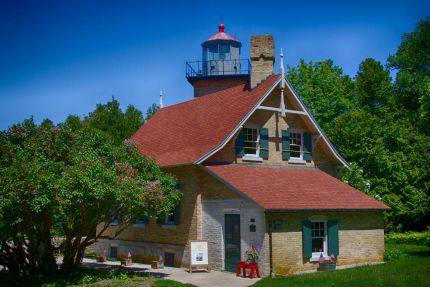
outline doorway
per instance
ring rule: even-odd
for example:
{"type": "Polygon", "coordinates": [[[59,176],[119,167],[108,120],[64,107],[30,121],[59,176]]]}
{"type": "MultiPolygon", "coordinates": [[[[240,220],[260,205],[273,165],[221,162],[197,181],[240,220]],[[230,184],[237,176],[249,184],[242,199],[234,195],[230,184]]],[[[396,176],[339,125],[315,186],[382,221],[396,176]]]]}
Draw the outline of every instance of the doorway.
{"type": "Polygon", "coordinates": [[[240,230],[240,214],[225,214],[225,236],[224,241],[225,259],[224,263],[225,267],[225,271],[236,272],[236,267],[241,258],[241,246],[240,239],[241,241],[240,230]]]}

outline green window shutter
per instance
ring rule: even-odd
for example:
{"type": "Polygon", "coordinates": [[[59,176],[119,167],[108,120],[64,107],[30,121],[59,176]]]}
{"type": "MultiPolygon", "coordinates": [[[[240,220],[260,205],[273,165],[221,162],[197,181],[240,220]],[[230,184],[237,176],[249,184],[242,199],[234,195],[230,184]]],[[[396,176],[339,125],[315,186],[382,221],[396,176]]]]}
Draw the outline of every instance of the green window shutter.
{"type": "Polygon", "coordinates": [[[174,221],[175,225],[179,225],[180,223],[180,207],[181,203],[179,203],[176,207],[174,211],[174,221]]]}
{"type": "Polygon", "coordinates": [[[303,159],[306,161],[311,161],[312,159],[312,138],[310,133],[304,132],[303,135],[304,147],[303,145],[304,149],[303,159]]]}
{"type": "Polygon", "coordinates": [[[338,256],[339,254],[339,237],[338,233],[339,233],[338,221],[336,220],[328,220],[327,224],[328,244],[328,254],[329,256],[333,254],[333,255],[338,256]]]}
{"type": "Polygon", "coordinates": [[[269,158],[269,133],[267,128],[260,128],[260,139],[259,143],[260,147],[260,152],[259,156],[262,158],[267,159],[269,158]]]}
{"type": "Polygon", "coordinates": [[[282,130],[282,159],[285,160],[289,160],[290,156],[290,130],[288,129],[286,130],[282,130]]]}
{"type": "Polygon", "coordinates": [[[304,219],[302,228],[303,252],[303,257],[306,258],[311,258],[312,256],[312,236],[311,221],[309,220],[305,220],[304,219]]]}
{"type": "Polygon", "coordinates": [[[241,157],[245,156],[244,155],[244,140],[243,129],[241,129],[238,134],[238,135],[236,139],[235,146],[235,150],[236,156],[241,157]]]}

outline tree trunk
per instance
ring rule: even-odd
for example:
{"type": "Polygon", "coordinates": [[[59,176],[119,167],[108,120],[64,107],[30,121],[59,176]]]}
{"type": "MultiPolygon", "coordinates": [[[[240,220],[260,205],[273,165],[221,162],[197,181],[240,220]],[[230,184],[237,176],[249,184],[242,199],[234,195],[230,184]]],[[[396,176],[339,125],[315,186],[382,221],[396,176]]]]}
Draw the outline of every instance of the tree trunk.
{"type": "Polygon", "coordinates": [[[55,274],[57,270],[57,266],[56,261],[54,254],[54,248],[52,244],[52,238],[50,229],[47,225],[46,229],[41,236],[40,252],[41,252],[40,256],[39,271],[46,276],[52,277],[55,274]]]}
{"type": "Polygon", "coordinates": [[[61,273],[65,275],[72,275],[75,270],[75,262],[81,243],[81,236],[78,236],[73,239],[71,238],[66,238],[67,241],[65,245],[65,252],[63,260],[63,263],[61,267],[61,273]]]}

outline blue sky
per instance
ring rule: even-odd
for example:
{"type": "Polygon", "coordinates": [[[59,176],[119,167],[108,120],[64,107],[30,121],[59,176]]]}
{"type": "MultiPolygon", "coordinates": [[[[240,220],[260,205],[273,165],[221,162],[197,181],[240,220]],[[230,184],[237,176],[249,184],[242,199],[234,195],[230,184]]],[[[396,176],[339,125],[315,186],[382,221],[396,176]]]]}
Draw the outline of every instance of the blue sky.
{"type": "Polygon", "coordinates": [[[228,33],[242,41],[242,58],[249,58],[249,39],[252,34],[274,34],[277,54],[280,48],[284,49],[286,64],[295,66],[300,58],[316,61],[330,58],[348,74],[354,76],[361,61],[370,56],[384,63],[388,55],[395,53],[400,41],[402,33],[412,31],[417,21],[430,13],[430,1],[246,1],[240,2],[224,1],[40,1],[0,0],[0,129],[5,129],[9,126],[33,115],[37,123],[48,117],[55,122],[61,122],[70,114],[83,115],[93,110],[97,103],[105,103],[114,95],[124,108],[130,103],[143,111],[153,102],[158,102],[159,91],[163,88],[165,106],[193,98],[192,88],[185,78],[185,61],[201,60],[201,43],[217,31],[217,26],[222,15],[228,33]]]}

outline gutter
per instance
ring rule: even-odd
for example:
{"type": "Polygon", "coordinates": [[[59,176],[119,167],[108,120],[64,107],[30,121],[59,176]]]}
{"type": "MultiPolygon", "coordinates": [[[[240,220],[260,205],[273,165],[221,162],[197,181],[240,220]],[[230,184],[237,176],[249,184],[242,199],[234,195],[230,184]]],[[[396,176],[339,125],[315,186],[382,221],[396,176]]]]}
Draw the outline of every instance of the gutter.
{"type": "Polygon", "coordinates": [[[273,255],[272,238],[272,225],[273,227],[272,221],[273,223],[272,217],[272,213],[270,212],[268,212],[269,218],[269,255],[270,276],[272,279],[273,275],[273,255]]]}
{"type": "Polygon", "coordinates": [[[367,208],[363,209],[355,208],[348,208],[328,209],[266,209],[266,212],[271,213],[269,214],[276,213],[296,213],[313,212],[311,213],[318,212],[363,212],[378,211],[382,212],[387,211],[392,209],[388,207],[386,208],[367,208]]]}

